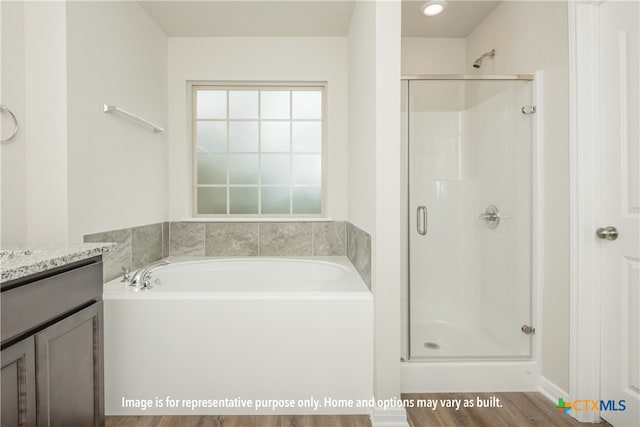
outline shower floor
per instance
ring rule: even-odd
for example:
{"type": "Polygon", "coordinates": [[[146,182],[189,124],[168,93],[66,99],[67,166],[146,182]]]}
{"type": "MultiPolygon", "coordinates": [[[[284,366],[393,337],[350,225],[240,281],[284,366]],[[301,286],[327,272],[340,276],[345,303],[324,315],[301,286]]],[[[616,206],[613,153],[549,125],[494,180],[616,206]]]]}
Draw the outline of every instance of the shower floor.
{"type": "Polygon", "coordinates": [[[513,356],[509,349],[483,330],[471,324],[457,324],[442,320],[426,320],[422,321],[412,321],[411,326],[410,358],[472,357],[494,357],[513,356]]]}

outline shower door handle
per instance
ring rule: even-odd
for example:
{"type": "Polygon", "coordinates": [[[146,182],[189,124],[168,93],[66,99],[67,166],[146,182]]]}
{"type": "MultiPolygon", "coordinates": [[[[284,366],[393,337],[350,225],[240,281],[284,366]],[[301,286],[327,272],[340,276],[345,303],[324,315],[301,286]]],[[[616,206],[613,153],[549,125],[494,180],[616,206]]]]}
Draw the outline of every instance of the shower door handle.
{"type": "Polygon", "coordinates": [[[427,210],[426,206],[418,206],[417,209],[417,230],[418,234],[422,235],[426,235],[427,233],[427,210]]]}

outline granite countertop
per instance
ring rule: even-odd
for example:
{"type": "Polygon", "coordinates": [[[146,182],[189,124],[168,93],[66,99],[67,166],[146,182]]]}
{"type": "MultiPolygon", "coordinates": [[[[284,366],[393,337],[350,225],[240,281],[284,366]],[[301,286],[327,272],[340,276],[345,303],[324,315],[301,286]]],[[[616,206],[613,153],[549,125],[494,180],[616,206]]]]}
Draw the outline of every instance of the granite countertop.
{"type": "Polygon", "coordinates": [[[0,283],[28,276],[37,273],[103,254],[110,251],[115,248],[116,243],[77,243],[79,244],[58,245],[54,246],[28,248],[6,249],[0,250],[0,283]]]}

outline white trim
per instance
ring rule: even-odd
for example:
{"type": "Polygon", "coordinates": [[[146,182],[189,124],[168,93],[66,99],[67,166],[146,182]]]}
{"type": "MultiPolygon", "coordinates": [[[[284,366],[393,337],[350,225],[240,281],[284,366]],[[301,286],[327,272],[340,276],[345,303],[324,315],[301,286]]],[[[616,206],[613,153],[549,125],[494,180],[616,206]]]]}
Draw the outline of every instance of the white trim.
{"type": "MultiPolygon", "coordinates": [[[[569,400],[600,398],[600,305],[599,260],[594,233],[598,211],[599,188],[598,137],[599,110],[598,93],[598,77],[599,2],[570,1],[569,6],[569,54],[570,108],[570,368],[569,400]]],[[[599,420],[598,412],[585,411],[571,412],[581,422],[595,422],[599,420]]]]}
{"type": "Polygon", "coordinates": [[[196,218],[188,217],[177,220],[177,222],[193,222],[197,223],[210,222],[233,223],[249,223],[272,222],[280,223],[283,222],[291,222],[295,223],[304,222],[331,222],[342,221],[346,222],[346,220],[338,220],[326,217],[194,217],[196,218]]]}
{"type": "Polygon", "coordinates": [[[540,381],[540,393],[548,399],[555,404],[557,404],[558,399],[561,398],[567,401],[569,400],[569,394],[558,386],[546,378],[541,376],[540,381]]]}
{"type": "Polygon", "coordinates": [[[446,362],[407,362],[401,363],[401,375],[402,393],[488,392],[513,392],[538,391],[540,387],[540,369],[539,364],[536,360],[518,361],[482,361],[464,362],[460,361],[446,362]]]}
{"type": "Polygon", "coordinates": [[[372,427],[410,427],[406,415],[405,409],[401,408],[389,408],[385,409],[381,407],[375,407],[371,409],[370,418],[372,427]]]}

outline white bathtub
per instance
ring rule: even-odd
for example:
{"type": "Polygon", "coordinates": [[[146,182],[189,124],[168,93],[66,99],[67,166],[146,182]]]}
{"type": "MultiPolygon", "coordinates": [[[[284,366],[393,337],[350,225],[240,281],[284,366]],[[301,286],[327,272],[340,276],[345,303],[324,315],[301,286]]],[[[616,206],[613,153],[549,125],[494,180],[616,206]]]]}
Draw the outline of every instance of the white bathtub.
{"type": "Polygon", "coordinates": [[[368,408],[325,405],[325,398],[349,400],[371,399],[373,383],[373,303],[371,293],[348,260],[343,257],[285,259],[281,258],[220,259],[170,258],[171,265],[154,270],[153,277],[161,282],[151,289],[136,292],[126,287],[117,279],[104,285],[105,409],[106,415],[205,414],[326,414],[368,413],[368,408]],[[275,399],[282,400],[257,409],[256,403],[275,399]],[[201,401],[198,408],[192,410],[190,401],[201,401]],[[252,407],[236,407],[250,403],[252,407]]]}

